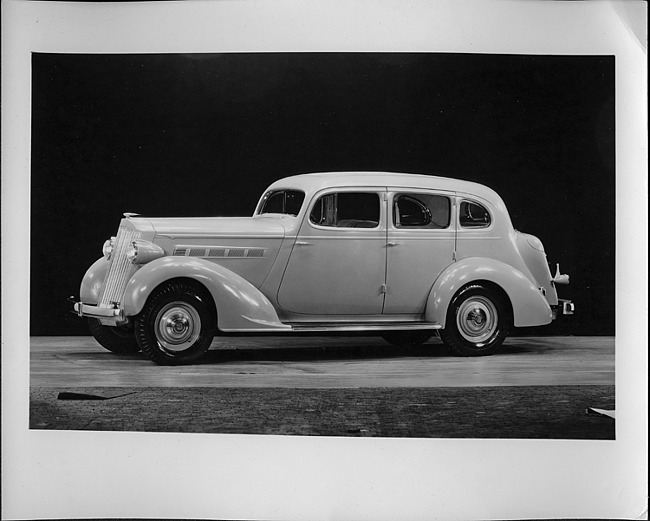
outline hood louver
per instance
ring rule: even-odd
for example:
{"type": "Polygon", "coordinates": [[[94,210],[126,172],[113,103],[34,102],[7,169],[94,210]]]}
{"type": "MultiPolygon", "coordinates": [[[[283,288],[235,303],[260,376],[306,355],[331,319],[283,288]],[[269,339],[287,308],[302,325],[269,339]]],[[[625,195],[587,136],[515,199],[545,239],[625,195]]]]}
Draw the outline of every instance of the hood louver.
{"type": "Polygon", "coordinates": [[[173,256],[182,256],[206,258],[262,258],[265,254],[265,248],[259,248],[224,247],[182,246],[178,246],[174,249],[173,256]]]}

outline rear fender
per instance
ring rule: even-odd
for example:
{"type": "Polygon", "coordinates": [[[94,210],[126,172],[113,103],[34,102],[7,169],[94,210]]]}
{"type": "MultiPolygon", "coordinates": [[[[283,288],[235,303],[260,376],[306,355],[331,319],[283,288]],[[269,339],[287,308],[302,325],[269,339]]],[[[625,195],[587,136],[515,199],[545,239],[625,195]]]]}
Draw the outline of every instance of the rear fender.
{"type": "Polygon", "coordinates": [[[126,316],[134,316],[141,312],[153,290],[165,281],[177,278],[183,278],[195,280],[203,285],[210,293],[216,306],[218,326],[221,331],[273,331],[291,328],[281,323],[273,306],[261,292],[241,276],[220,265],[198,258],[164,257],[146,264],[137,271],[128,283],[124,298],[124,311],[126,316]]]}
{"type": "Polygon", "coordinates": [[[513,320],[516,327],[534,326],[547,324],[552,321],[552,310],[542,293],[530,279],[520,271],[500,261],[488,258],[473,257],[458,261],[449,266],[435,282],[429,294],[424,320],[441,324],[444,329],[449,305],[455,294],[463,287],[474,282],[487,281],[497,285],[504,290],[510,300],[513,312],[513,320]]]}

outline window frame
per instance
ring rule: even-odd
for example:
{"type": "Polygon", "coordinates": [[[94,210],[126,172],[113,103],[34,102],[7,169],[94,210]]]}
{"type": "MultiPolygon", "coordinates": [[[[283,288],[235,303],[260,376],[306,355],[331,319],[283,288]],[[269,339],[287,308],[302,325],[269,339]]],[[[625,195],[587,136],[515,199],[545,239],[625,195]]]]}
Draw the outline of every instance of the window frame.
{"type": "Polygon", "coordinates": [[[492,228],[494,224],[494,217],[488,206],[485,202],[481,202],[475,199],[470,198],[466,197],[460,197],[457,203],[458,208],[457,215],[457,222],[459,231],[464,230],[486,230],[492,228]],[[464,226],[461,222],[461,208],[463,203],[475,204],[483,208],[487,214],[489,218],[489,222],[487,224],[479,226],[464,226]]]}
{"type": "Polygon", "coordinates": [[[391,228],[395,230],[405,230],[432,231],[444,231],[453,229],[454,223],[454,200],[455,194],[451,193],[429,190],[422,190],[403,188],[405,189],[393,189],[390,200],[390,209],[389,207],[391,228]],[[414,199],[417,204],[423,204],[426,208],[431,216],[431,221],[426,225],[411,226],[397,225],[397,218],[396,207],[398,198],[403,196],[410,197],[414,199]],[[433,221],[431,208],[414,197],[418,195],[442,197],[446,199],[448,203],[448,221],[446,227],[427,227],[433,221]]]}
{"type": "Polygon", "coordinates": [[[358,231],[362,230],[370,232],[370,231],[385,230],[385,212],[384,195],[386,192],[386,187],[338,187],[322,190],[314,194],[311,202],[306,209],[304,219],[307,224],[314,229],[323,231],[327,230],[348,231],[358,231]],[[374,194],[378,199],[379,216],[376,227],[342,227],[332,226],[315,223],[311,220],[312,213],[316,205],[325,197],[329,195],[345,193],[374,194]]]}
{"type": "Polygon", "coordinates": [[[256,212],[257,215],[285,215],[293,217],[298,217],[305,206],[306,194],[304,190],[292,188],[280,188],[268,191],[263,195],[259,204],[259,207],[256,212]],[[294,192],[302,194],[302,201],[299,209],[297,213],[279,212],[267,212],[263,211],[266,204],[271,197],[279,193],[284,193],[283,206],[286,211],[286,196],[287,192],[294,192]]]}

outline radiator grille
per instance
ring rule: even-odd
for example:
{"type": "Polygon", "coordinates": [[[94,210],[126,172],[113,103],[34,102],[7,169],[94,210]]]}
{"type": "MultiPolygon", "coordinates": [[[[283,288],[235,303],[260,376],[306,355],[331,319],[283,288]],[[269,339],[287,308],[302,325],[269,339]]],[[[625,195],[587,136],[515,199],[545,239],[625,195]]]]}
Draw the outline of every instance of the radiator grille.
{"type": "Polygon", "coordinates": [[[126,226],[120,226],[115,242],[106,279],[102,296],[100,300],[100,307],[108,308],[113,307],[113,303],[121,303],[128,281],[137,268],[126,258],[125,252],[132,242],[140,237],[141,233],[126,226]]]}

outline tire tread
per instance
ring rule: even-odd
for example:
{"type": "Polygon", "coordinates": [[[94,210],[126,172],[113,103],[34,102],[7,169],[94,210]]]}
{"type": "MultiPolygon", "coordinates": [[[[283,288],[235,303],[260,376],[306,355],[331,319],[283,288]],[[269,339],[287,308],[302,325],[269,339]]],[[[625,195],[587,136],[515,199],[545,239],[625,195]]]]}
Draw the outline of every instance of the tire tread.
{"type": "Polygon", "coordinates": [[[203,329],[199,338],[194,345],[176,356],[172,356],[161,349],[158,345],[155,335],[151,329],[151,321],[158,307],[164,304],[169,299],[190,299],[204,319],[208,321],[214,321],[214,309],[209,305],[211,301],[205,290],[193,284],[182,281],[174,281],[166,284],[153,292],[142,311],[137,317],[135,329],[137,342],[140,348],[147,357],[158,365],[183,365],[193,363],[203,356],[211,345],[214,327],[209,323],[202,324],[203,329]]]}
{"type": "Polygon", "coordinates": [[[471,284],[463,288],[455,295],[450,304],[447,314],[445,328],[439,331],[441,340],[455,355],[465,357],[485,356],[494,354],[500,347],[508,334],[511,319],[508,313],[508,308],[502,297],[496,292],[490,288],[479,284],[471,284]],[[459,304],[466,298],[473,294],[482,294],[491,300],[496,307],[499,315],[498,334],[483,348],[472,347],[470,343],[461,336],[456,327],[456,314],[459,304]]]}
{"type": "Polygon", "coordinates": [[[118,331],[118,327],[114,326],[108,326],[102,325],[98,319],[92,318],[88,318],[88,326],[92,335],[100,345],[111,352],[120,354],[135,353],[140,349],[133,331],[129,336],[129,332],[124,332],[118,331]]]}

